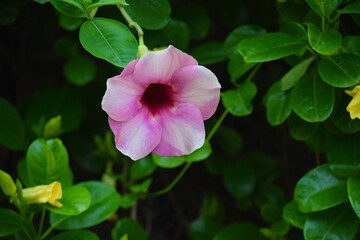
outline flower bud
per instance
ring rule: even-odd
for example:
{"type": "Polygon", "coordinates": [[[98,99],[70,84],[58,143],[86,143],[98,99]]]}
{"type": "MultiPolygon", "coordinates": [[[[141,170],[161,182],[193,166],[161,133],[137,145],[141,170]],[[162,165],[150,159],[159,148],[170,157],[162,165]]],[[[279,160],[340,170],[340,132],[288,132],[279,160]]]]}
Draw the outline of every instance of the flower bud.
{"type": "Polygon", "coordinates": [[[9,174],[1,170],[0,171],[0,185],[3,191],[6,196],[13,196],[16,192],[16,186],[13,180],[9,174]]]}
{"type": "Polygon", "coordinates": [[[57,200],[62,198],[62,191],[61,184],[60,182],[54,181],[54,182],[48,185],[40,185],[35,187],[27,188],[23,189],[23,196],[26,200],[28,204],[32,204],[35,203],[39,204],[44,203],[48,203],[59,208],[63,206],[63,204],[62,204],[58,201],[57,200]]]}

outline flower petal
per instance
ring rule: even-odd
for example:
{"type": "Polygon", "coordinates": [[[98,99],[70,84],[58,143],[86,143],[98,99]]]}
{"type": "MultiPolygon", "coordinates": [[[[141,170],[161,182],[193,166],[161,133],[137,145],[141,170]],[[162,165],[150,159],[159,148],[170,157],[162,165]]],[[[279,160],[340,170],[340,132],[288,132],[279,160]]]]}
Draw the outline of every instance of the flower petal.
{"type": "Polygon", "coordinates": [[[359,118],[360,120],[360,93],[358,90],[353,96],[353,98],[348,105],[346,109],[350,114],[351,119],[359,118]]]}
{"type": "Polygon", "coordinates": [[[117,149],[134,160],[137,160],[147,155],[153,151],[160,141],[161,135],[161,127],[159,123],[152,116],[147,108],[142,108],[140,112],[132,119],[128,121],[119,122],[114,120],[109,117],[109,124],[115,136],[115,140],[117,149]]]}
{"type": "Polygon", "coordinates": [[[192,104],[199,108],[204,120],[209,119],[215,112],[219,102],[220,98],[220,90],[221,86],[218,81],[217,77],[208,69],[202,66],[194,65],[196,66],[188,66],[178,69],[174,74],[172,78],[171,82],[174,87],[174,92],[173,99],[178,102],[183,103],[187,102],[192,104]]]}
{"type": "Polygon", "coordinates": [[[205,132],[203,120],[200,110],[192,104],[188,104],[184,103],[172,108],[165,108],[161,110],[159,118],[162,129],[162,133],[160,142],[153,152],[158,155],[165,156],[177,156],[189,154],[203,145],[205,138],[205,132]]]}
{"type": "Polygon", "coordinates": [[[173,73],[179,68],[190,65],[197,65],[197,61],[191,56],[177,49],[170,45],[167,49],[159,51],[149,52],[144,55],[135,66],[134,75],[134,80],[138,83],[146,86],[151,83],[155,83],[170,84],[170,80],[173,73]]]}
{"type": "Polygon", "coordinates": [[[139,111],[142,105],[141,106],[140,100],[144,91],[143,87],[133,81],[132,74],[135,65],[138,60],[134,60],[125,68],[121,74],[112,78],[108,79],[107,84],[107,89],[104,96],[101,104],[104,111],[113,119],[117,121],[125,121],[129,120],[135,116],[139,111]]]}

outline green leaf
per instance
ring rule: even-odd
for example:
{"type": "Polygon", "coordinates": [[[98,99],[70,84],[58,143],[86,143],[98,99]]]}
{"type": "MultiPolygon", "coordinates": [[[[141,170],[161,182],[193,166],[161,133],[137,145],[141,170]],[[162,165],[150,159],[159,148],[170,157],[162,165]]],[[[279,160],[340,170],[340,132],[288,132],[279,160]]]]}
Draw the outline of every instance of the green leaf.
{"type": "Polygon", "coordinates": [[[71,230],[73,231],[69,231],[63,232],[57,235],[50,240],[67,240],[71,239],[82,240],[99,240],[99,238],[97,235],[90,231],[86,230],[71,230]]]}
{"type": "Polygon", "coordinates": [[[143,192],[141,193],[145,193],[147,192],[150,185],[152,181],[152,180],[153,179],[149,178],[142,182],[142,183],[130,186],[130,190],[133,192],[138,193],[143,192]]]}
{"type": "Polygon", "coordinates": [[[125,208],[124,209],[132,207],[137,201],[139,197],[138,196],[137,194],[133,193],[130,193],[122,195],[120,199],[120,203],[119,203],[121,208],[125,208]]]}
{"type": "Polygon", "coordinates": [[[279,33],[267,33],[260,36],[245,39],[241,41],[238,45],[238,50],[244,58],[246,62],[264,62],[271,61],[286,57],[294,54],[298,55],[302,54],[305,48],[305,44],[289,34],[283,33],[277,32],[279,33]]]}
{"type": "Polygon", "coordinates": [[[157,168],[156,165],[150,155],[143,158],[132,163],[130,167],[130,179],[134,180],[138,180],[142,178],[146,177],[152,174],[156,169],[157,168]]]}
{"type": "Polygon", "coordinates": [[[23,122],[19,113],[15,107],[10,103],[4,99],[0,98],[0,143],[4,146],[13,150],[20,150],[24,149],[25,145],[24,140],[25,142],[25,128],[23,122]]]}
{"type": "Polygon", "coordinates": [[[297,204],[294,199],[285,205],[285,206],[283,210],[283,218],[289,223],[293,226],[297,227],[298,228],[303,229],[305,225],[305,222],[307,218],[307,214],[302,213],[298,208],[297,204]]]}
{"type": "Polygon", "coordinates": [[[128,239],[131,240],[131,239],[138,240],[148,240],[148,237],[144,229],[141,225],[141,224],[134,220],[129,218],[121,218],[116,224],[112,231],[112,237],[114,240],[116,239],[120,239],[125,235],[127,235],[128,239]]]}
{"type": "Polygon", "coordinates": [[[262,219],[268,222],[274,222],[278,221],[282,219],[282,209],[278,204],[271,202],[267,202],[261,206],[260,211],[262,219]]]}
{"type": "Polygon", "coordinates": [[[126,1],[124,0],[95,0],[94,2],[93,0],[91,4],[87,6],[86,10],[89,12],[90,12],[94,9],[102,6],[117,5],[121,4],[122,5],[126,6],[128,5],[126,1]]]}
{"type": "Polygon", "coordinates": [[[84,56],[78,56],[69,59],[65,62],[64,69],[64,73],[68,81],[74,84],[75,85],[82,86],[87,84],[92,81],[95,77],[96,73],[96,66],[92,59],[84,56]]]}
{"type": "Polygon", "coordinates": [[[83,22],[85,20],[82,18],[78,18],[70,17],[66,15],[62,14],[60,14],[59,19],[59,25],[66,30],[71,31],[73,31],[79,28],[83,22]]]}
{"type": "Polygon", "coordinates": [[[165,156],[165,157],[154,154],[152,154],[152,158],[156,165],[162,168],[175,168],[181,165],[185,162],[185,158],[184,158],[180,156],[165,156]]]}
{"type": "Polygon", "coordinates": [[[19,231],[22,227],[23,218],[20,215],[13,211],[12,210],[0,208],[0,237],[2,237],[10,235],[15,233],[19,231]]]}
{"type": "Polygon", "coordinates": [[[168,0],[127,0],[129,5],[125,8],[128,13],[138,24],[147,29],[154,30],[163,28],[168,22],[170,18],[170,14],[171,10],[168,0]]]}
{"type": "Polygon", "coordinates": [[[328,150],[326,151],[330,169],[334,172],[334,174],[340,177],[357,176],[360,174],[360,158],[359,160],[360,152],[360,136],[352,134],[352,135],[337,136],[333,136],[329,135],[327,139],[326,145],[328,150]]]}
{"type": "Polygon", "coordinates": [[[49,184],[56,180],[60,180],[61,176],[65,173],[65,171],[68,167],[68,155],[67,151],[65,147],[62,143],[60,139],[53,139],[49,140],[37,139],[29,146],[26,157],[26,164],[30,181],[33,186],[40,185],[49,184]]]}
{"type": "Polygon", "coordinates": [[[346,183],[338,178],[332,173],[327,165],[322,165],[314,169],[313,169],[300,179],[295,187],[294,198],[298,205],[300,211],[305,212],[313,212],[327,209],[340,204],[341,203],[347,201],[347,194],[346,183]]]}
{"type": "Polygon", "coordinates": [[[341,44],[342,39],[342,35],[337,31],[333,29],[329,29],[322,32],[318,29],[316,25],[312,23],[307,23],[308,27],[308,35],[310,46],[316,51],[321,54],[326,55],[330,55],[336,52],[340,46],[341,44]]]}
{"type": "Polygon", "coordinates": [[[353,133],[360,131],[360,119],[351,119],[349,115],[349,112],[346,111],[346,108],[350,100],[350,96],[341,99],[341,101],[337,108],[332,117],[332,121],[336,127],[342,131],[342,132],[350,134],[353,133]]]}
{"type": "Polygon", "coordinates": [[[238,223],[233,223],[223,228],[217,233],[213,239],[214,240],[233,240],[235,236],[246,236],[246,240],[264,240],[268,239],[264,237],[256,226],[250,223],[244,222],[236,222],[238,223]]]}
{"type": "Polygon", "coordinates": [[[306,121],[311,122],[321,122],[325,120],[329,117],[332,112],[334,106],[335,100],[335,95],[334,88],[325,83],[321,80],[317,74],[311,75],[305,75],[298,83],[291,93],[291,106],[295,113],[300,117],[306,121]]]}
{"type": "Polygon", "coordinates": [[[311,214],[307,220],[304,227],[304,234],[305,240],[312,240],[316,239],[329,240],[350,240],[354,239],[357,230],[358,224],[358,220],[355,214],[351,210],[349,206],[344,204],[339,206],[323,211],[316,213],[311,214]]]}
{"type": "Polygon", "coordinates": [[[238,52],[237,55],[230,57],[228,65],[228,72],[230,75],[230,80],[232,83],[236,83],[236,81],[246,73],[253,67],[256,66],[257,63],[246,63],[243,58],[238,52]]]}
{"type": "Polygon", "coordinates": [[[202,147],[187,155],[184,155],[185,161],[190,162],[196,162],[204,160],[212,153],[212,149],[210,143],[207,141],[205,141],[202,147]]]}
{"type": "Polygon", "coordinates": [[[285,121],[290,114],[291,112],[290,98],[290,94],[288,94],[282,90],[281,89],[281,83],[278,81],[273,84],[270,88],[266,94],[264,98],[266,99],[265,105],[266,107],[266,117],[268,121],[272,126],[276,126],[279,125],[285,121]]]}
{"type": "Polygon", "coordinates": [[[227,54],[223,47],[223,42],[208,42],[195,48],[190,52],[190,56],[191,55],[198,61],[200,65],[207,65],[224,61],[228,58],[227,54]]]}
{"type": "Polygon", "coordinates": [[[235,129],[222,125],[222,127],[221,125],[217,131],[216,131],[214,139],[217,143],[222,149],[225,154],[230,155],[234,155],[239,154],[243,147],[243,141],[241,136],[235,129]]]}
{"type": "Polygon", "coordinates": [[[239,162],[230,163],[226,165],[223,173],[223,182],[225,186],[229,193],[233,195],[235,198],[240,199],[250,195],[253,191],[255,187],[255,177],[254,173],[252,169],[248,163],[243,161],[237,161],[239,162]]]}
{"type": "Polygon", "coordinates": [[[304,141],[309,139],[314,136],[317,131],[319,124],[317,123],[310,123],[302,119],[295,114],[291,114],[289,118],[288,119],[288,126],[292,137],[297,140],[304,141]]]}
{"type": "Polygon", "coordinates": [[[54,117],[49,120],[44,126],[43,135],[43,137],[47,139],[52,138],[54,138],[60,135],[61,131],[61,115],[54,117]]]}
{"type": "Polygon", "coordinates": [[[285,235],[289,232],[290,228],[290,224],[283,219],[280,219],[280,220],[273,222],[272,221],[271,227],[271,231],[272,231],[278,235],[280,236],[284,236],[285,235]]]}
{"type": "Polygon", "coordinates": [[[103,59],[115,65],[120,67],[124,67],[131,61],[136,57],[138,45],[134,36],[129,30],[126,26],[119,22],[111,19],[101,18],[94,18],[94,19],[85,21],[81,26],[79,35],[80,41],[83,47],[89,52],[96,57],[103,59]]]}
{"type": "Polygon", "coordinates": [[[89,208],[85,211],[78,215],[74,216],[67,216],[54,213],[50,213],[50,222],[52,226],[56,229],[78,229],[90,227],[98,224],[104,221],[112,215],[118,209],[120,202],[120,196],[117,192],[113,187],[101,182],[93,181],[86,182],[78,183],[87,188],[91,195],[91,203],[89,208]]]}
{"type": "Polygon", "coordinates": [[[360,218],[360,180],[352,177],[349,177],[348,179],[347,186],[348,196],[352,207],[356,215],[360,218]]]}
{"type": "Polygon", "coordinates": [[[281,89],[284,91],[288,90],[295,86],[297,83],[306,72],[308,68],[315,58],[314,57],[310,57],[303,61],[298,64],[288,71],[281,79],[281,89]]]}
{"type": "MultiPolygon", "coordinates": [[[[255,194],[255,200],[258,207],[261,208],[261,206],[269,202],[278,204],[279,206],[283,206],[285,203],[285,194],[283,190],[278,186],[270,183],[268,182],[264,182],[259,186],[257,186],[255,194]]],[[[261,180],[257,181],[260,182],[261,180]]]]}
{"type": "Polygon", "coordinates": [[[303,42],[307,43],[308,41],[307,31],[303,25],[297,22],[291,21],[290,22],[286,21],[287,22],[284,22],[280,29],[280,31],[286,33],[295,37],[303,42]]]}
{"type": "Polygon", "coordinates": [[[187,25],[189,27],[190,33],[190,37],[193,39],[201,39],[205,37],[206,37],[210,30],[211,22],[206,10],[205,7],[199,4],[195,4],[190,2],[186,4],[185,4],[180,7],[176,8],[173,14],[171,15],[175,17],[175,18],[183,20],[187,25]]]}
{"type": "Polygon", "coordinates": [[[338,13],[345,14],[359,14],[360,12],[360,1],[358,0],[359,1],[355,1],[352,3],[347,5],[343,8],[338,10],[338,13]]]}
{"type": "Polygon", "coordinates": [[[91,196],[88,190],[84,186],[78,185],[74,185],[63,189],[63,192],[62,197],[59,201],[64,205],[60,208],[49,205],[50,204],[44,206],[49,210],[49,211],[63,215],[77,215],[83,212],[88,209],[91,203],[91,196]]]}
{"type": "Polygon", "coordinates": [[[318,68],[319,74],[324,81],[331,85],[335,87],[339,87],[343,88],[352,86],[358,84],[360,81],[360,56],[352,54],[340,54],[335,56],[322,59],[319,63],[318,68]]]}
{"type": "Polygon", "coordinates": [[[190,236],[192,240],[205,240],[212,239],[216,233],[220,230],[221,226],[219,223],[209,218],[200,217],[191,222],[191,223],[188,230],[189,236],[190,236]]]}
{"type": "Polygon", "coordinates": [[[20,5],[18,1],[10,0],[2,0],[0,3],[0,26],[2,25],[4,26],[12,24],[17,18],[19,14],[20,6],[18,5],[20,5]]]}
{"type": "Polygon", "coordinates": [[[354,36],[348,35],[343,39],[342,44],[346,53],[351,53],[359,56],[360,54],[360,36],[354,36]]]}
{"type": "Polygon", "coordinates": [[[321,17],[327,17],[334,11],[335,11],[338,6],[341,2],[341,0],[306,0],[306,1],[313,11],[321,17]]]}
{"type": "Polygon", "coordinates": [[[246,81],[243,83],[236,89],[229,90],[224,93],[223,93],[221,98],[224,105],[228,111],[232,114],[236,116],[243,116],[251,114],[253,108],[251,104],[252,99],[255,97],[257,90],[256,85],[250,81],[246,81]]]}
{"type": "MultiPolygon", "coordinates": [[[[244,161],[247,161],[251,166],[254,171],[255,177],[256,177],[256,181],[260,183],[261,182],[268,183],[272,181],[278,177],[279,173],[279,169],[272,158],[268,155],[261,152],[253,152],[245,157],[244,161]]],[[[270,186],[265,187],[271,190],[272,190],[270,186]]],[[[264,193],[266,192],[265,190],[264,193]]]]}
{"type": "Polygon", "coordinates": [[[70,17],[83,18],[87,17],[86,16],[85,10],[82,4],[81,4],[76,0],[50,0],[50,3],[60,12],[70,17]]]}

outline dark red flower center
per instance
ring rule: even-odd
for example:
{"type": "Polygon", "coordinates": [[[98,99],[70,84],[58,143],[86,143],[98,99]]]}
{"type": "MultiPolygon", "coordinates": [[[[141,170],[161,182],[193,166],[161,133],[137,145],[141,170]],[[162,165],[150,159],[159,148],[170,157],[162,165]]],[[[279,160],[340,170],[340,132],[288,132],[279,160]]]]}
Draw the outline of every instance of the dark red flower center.
{"type": "Polygon", "coordinates": [[[145,91],[142,96],[141,101],[148,106],[153,113],[160,109],[160,108],[169,106],[173,106],[173,100],[171,94],[172,90],[171,86],[166,85],[162,84],[150,84],[145,91]]]}

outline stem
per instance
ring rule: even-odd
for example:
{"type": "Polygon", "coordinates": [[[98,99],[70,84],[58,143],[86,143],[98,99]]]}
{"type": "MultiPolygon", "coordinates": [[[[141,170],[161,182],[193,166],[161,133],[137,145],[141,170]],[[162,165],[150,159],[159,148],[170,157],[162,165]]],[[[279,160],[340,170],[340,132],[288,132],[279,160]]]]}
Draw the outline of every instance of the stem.
{"type": "Polygon", "coordinates": [[[128,23],[130,28],[135,28],[138,33],[139,41],[139,45],[143,45],[144,44],[143,39],[144,32],[143,31],[139,24],[133,20],[127,12],[126,13],[125,6],[121,5],[118,5],[118,7],[122,15],[128,23]]]}
{"type": "Polygon", "coordinates": [[[214,126],[208,135],[205,141],[209,142],[212,137],[220,126],[222,122],[228,113],[228,111],[226,108],[225,110],[214,126]]]}
{"type": "Polygon", "coordinates": [[[46,231],[41,237],[41,239],[47,238],[45,237],[49,234],[50,234],[53,229],[56,225],[53,225],[49,227],[46,231]]]}
{"type": "Polygon", "coordinates": [[[263,64],[258,64],[252,71],[249,75],[245,80],[246,81],[251,81],[252,79],[255,75],[261,66],[263,64]]]}
{"type": "Polygon", "coordinates": [[[325,19],[326,18],[322,17],[322,33],[325,29],[325,19]]]}
{"type": "Polygon", "coordinates": [[[44,221],[46,213],[46,209],[44,208],[43,208],[41,217],[40,222],[39,228],[38,231],[38,236],[40,236],[42,232],[43,226],[44,221]]]}

